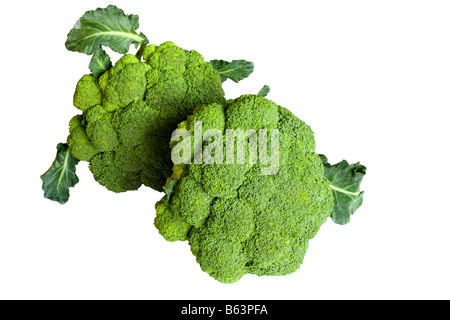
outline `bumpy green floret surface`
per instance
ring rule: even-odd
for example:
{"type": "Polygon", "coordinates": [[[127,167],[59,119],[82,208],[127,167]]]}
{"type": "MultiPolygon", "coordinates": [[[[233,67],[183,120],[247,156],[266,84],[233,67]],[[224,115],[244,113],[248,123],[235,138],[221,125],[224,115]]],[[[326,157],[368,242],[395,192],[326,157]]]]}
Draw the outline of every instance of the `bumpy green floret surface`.
{"type": "Polygon", "coordinates": [[[171,174],[172,165],[169,144],[172,131],[198,106],[202,104],[221,103],[225,101],[219,74],[198,52],[183,50],[171,42],[165,42],[159,46],[149,45],[143,50],[143,61],[130,54],[124,55],[116,64],[97,79],[91,75],[85,75],[78,81],[73,100],[74,106],[84,113],[72,119],[69,126],[70,132],[68,143],[73,155],[79,159],[91,162],[89,168],[98,182],[112,191],[119,192],[138,189],[142,184],[162,192],[167,176],[171,174]]]}
{"type": "MultiPolygon", "coordinates": [[[[165,195],[156,205],[155,225],[167,241],[181,241],[188,240],[193,254],[203,270],[220,282],[231,283],[238,281],[244,274],[267,275],[285,275],[296,271],[302,263],[310,241],[330,215],[334,203],[329,183],[325,177],[321,160],[315,152],[314,135],[310,127],[286,109],[260,96],[246,95],[221,105],[215,104],[200,107],[178,128],[188,128],[192,134],[194,121],[202,121],[203,127],[221,130],[226,144],[226,129],[256,129],[279,130],[279,171],[272,175],[261,175],[261,168],[266,166],[259,161],[255,164],[248,161],[244,164],[181,164],[182,172],[169,201],[165,195]]],[[[269,154],[271,142],[269,138],[269,154]]]]}

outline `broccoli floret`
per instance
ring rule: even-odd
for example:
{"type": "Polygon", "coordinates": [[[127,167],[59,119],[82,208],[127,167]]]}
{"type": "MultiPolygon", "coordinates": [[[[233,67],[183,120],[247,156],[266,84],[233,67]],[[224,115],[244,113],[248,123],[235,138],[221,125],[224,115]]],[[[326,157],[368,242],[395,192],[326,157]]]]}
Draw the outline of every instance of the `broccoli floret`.
{"type": "Polygon", "coordinates": [[[121,57],[113,67],[102,74],[98,80],[92,75],[85,75],[78,82],[73,99],[75,107],[83,111],[83,115],[77,116],[71,121],[68,143],[73,155],[80,160],[90,161],[89,167],[97,181],[111,191],[121,192],[138,189],[142,184],[162,192],[167,176],[171,174],[172,165],[169,144],[172,131],[182,121],[200,104],[225,103],[224,94],[219,74],[209,63],[205,62],[199,52],[183,50],[171,42],[165,42],[159,46],[149,45],[143,51],[143,62],[133,55],[127,54],[121,57]]]}
{"type": "MultiPolygon", "coordinates": [[[[276,128],[279,132],[279,168],[275,174],[262,174],[261,168],[267,167],[267,163],[261,163],[260,159],[254,163],[250,161],[250,141],[247,136],[245,162],[238,164],[216,163],[212,164],[200,163],[183,164],[175,166],[178,178],[169,200],[167,194],[156,206],[157,213],[155,224],[162,236],[169,241],[189,241],[192,252],[203,270],[219,281],[229,283],[237,281],[245,274],[266,275],[284,275],[296,271],[301,265],[309,243],[329,216],[333,206],[333,198],[329,182],[325,177],[321,159],[315,152],[314,135],[310,127],[286,109],[260,96],[246,95],[222,104],[213,104],[201,106],[178,127],[194,132],[193,121],[202,121],[204,128],[216,128],[223,134],[224,150],[231,142],[227,140],[227,129],[259,130],[266,129],[270,132],[276,128]]],[[[275,142],[268,133],[268,151],[275,142]]],[[[172,149],[178,142],[171,142],[172,149]]],[[[203,152],[208,146],[207,142],[203,147],[203,152]]]]}
{"type": "Polygon", "coordinates": [[[93,145],[88,136],[86,132],[85,126],[83,124],[83,115],[77,115],[72,118],[69,123],[69,128],[70,134],[67,139],[67,142],[70,147],[71,153],[79,160],[90,161],[99,151],[93,145]]]}
{"type": "Polygon", "coordinates": [[[112,126],[111,122],[113,114],[106,111],[100,104],[96,106],[91,108],[86,112],[86,133],[88,137],[94,146],[101,152],[110,151],[114,150],[119,144],[116,130],[112,126]]]}
{"type": "Polygon", "coordinates": [[[97,85],[97,81],[95,77],[91,75],[84,75],[77,84],[74,96],[73,102],[74,106],[84,112],[90,108],[97,105],[101,103],[102,97],[101,92],[97,85]]]}

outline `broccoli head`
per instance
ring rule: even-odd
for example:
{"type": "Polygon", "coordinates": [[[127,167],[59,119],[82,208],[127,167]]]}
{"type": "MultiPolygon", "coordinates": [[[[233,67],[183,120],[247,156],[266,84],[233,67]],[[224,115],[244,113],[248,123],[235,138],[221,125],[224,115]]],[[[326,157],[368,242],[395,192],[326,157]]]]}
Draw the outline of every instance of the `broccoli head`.
{"type": "MultiPolygon", "coordinates": [[[[245,274],[266,275],[284,275],[296,271],[301,265],[309,243],[329,216],[333,206],[333,197],[329,182],[325,177],[321,159],[315,152],[314,135],[310,127],[286,109],[261,96],[245,95],[235,100],[201,106],[179,126],[195,136],[195,125],[201,121],[203,133],[215,128],[220,135],[205,141],[201,150],[191,149],[191,159],[187,163],[175,165],[173,174],[169,181],[173,188],[156,205],[157,216],[154,223],[162,236],[169,241],[181,241],[188,240],[193,254],[203,270],[219,281],[229,283],[237,281],[245,274]],[[267,150],[278,159],[278,169],[262,174],[269,165],[261,152],[261,134],[258,139],[260,149],[256,161],[251,157],[254,138],[250,133],[252,129],[257,133],[267,130],[267,150]],[[223,160],[227,151],[235,161],[221,161],[220,156],[215,158],[216,162],[206,161],[205,155],[219,145],[214,142],[223,140],[223,160]],[[238,163],[238,138],[230,134],[230,129],[248,132],[243,141],[245,160],[238,163]],[[201,163],[194,158],[203,152],[204,159],[201,163]]],[[[177,142],[171,141],[172,154],[180,144],[187,142],[184,137],[177,142]]],[[[216,149],[211,153],[215,156],[221,153],[216,149]]]]}
{"type": "Polygon", "coordinates": [[[121,192],[138,189],[142,184],[162,192],[167,176],[171,174],[171,164],[169,143],[172,131],[183,120],[200,104],[223,103],[225,99],[219,74],[198,52],[183,50],[171,42],[165,42],[159,46],[153,45],[146,46],[142,53],[143,62],[134,55],[128,54],[121,57],[113,67],[102,74],[98,79],[91,75],[84,75],[77,84],[73,100],[74,106],[84,113],[76,116],[70,122],[70,134],[67,141],[71,152],[77,159],[88,161],[95,179],[102,185],[114,192],[121,192]]]}

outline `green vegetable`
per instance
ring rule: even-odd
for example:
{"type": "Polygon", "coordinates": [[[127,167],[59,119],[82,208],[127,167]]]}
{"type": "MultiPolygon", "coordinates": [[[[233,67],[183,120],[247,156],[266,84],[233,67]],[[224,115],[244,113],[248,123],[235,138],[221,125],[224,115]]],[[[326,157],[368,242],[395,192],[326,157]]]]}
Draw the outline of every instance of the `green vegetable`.
{"type": "Polygon", "coordinates": [[[212,60],[210,62],[213,67],[219,71],[220,77],[222,82],[227,81],[225,80],[230,79],[235,82],[238,82],[248,77],[254,70],[254,63],[244,60],[234,60],[230,62],[223,60],[212,60]]]}
{"type": "Polygon", "coordinates": [[[335,223],[344,225],[350,222],[351,215],[362,205],[364,192],[360,191],[360,185],[364,176],[366,173],[366,167],[359,163],[351,164],[344,160],[339,163],[334,165],[330,165],[326,156],[320,155],[321,158],[324,165],[324,173],[327,179],[330,181],[334,199],[334,204],[331,217],[335,223]]]}
{"type": "MultiPolygon", "coordinates": [[[[279,152],[273,151],[279,158],[279,168],[275,175],[262,175],[261,169],[267,166],[261,162],[252,163],[247,155],[245,163],[232,165],[225,163],[182,164],[182,172],[175,166],[178,178],[170,199],[166,195],[156,205],[157,216],[154,223],[163,237],[169,241],[189,241],[192,252],[203,270],[219,281],[229,283],[237,281],[245,274],[268,275],[284,275],[296,271],[301,265],[309,243],[330,215],[333,205],[332,189],[323,172],[323,166],[319,155],[315,153],[314,135],[310,127],[286,109],[259,95],[247,95],[221,104],[211,104],[197,108],[191,116],[178,126],[195,133],[194,121],[202,121],[203,129],[216,129],[222,133],[226,146],[235,143],[227,140],[226,129],[254,130],[267,129],[270,133],[269,143],[271,147],[276,144],[272,132],[279,131],[279,152]]],[[[182,142],[172,142],[173,151],[182,142]]],[[[210,144],[203,145],[203,154],[210,144]]],[[[245,150],[249,154],[249,143],[245,150]]]]}
{"type": "MultiPolygon", "coordinates": [[[[70,153],[77,159],[89,162],[89,167],[96,181],[115,193],[138,189],[142,184],[162,192],[166,179],[171,171],[171,166],[169,142],[173,129],[200,104],[221,103],[225,101],[220,73],[197,52],[185,50],[170,42],[166,42],[160,45],[149,45],[146,36],[136,31],[139,26],[139,19],[137,15],[125,15],[122,10],[111,5],[106,8],[102,8],[86,12],[68,34],[66,47],[71,50],[93,55],[89,68],[92,74],[83,75],[77,84],[73,99],[74,106],[82,112],[71,119],[67,141],[70,153]],[[116,52],[124,54],[113,66],[102,46],[107,46],[116,52]],[[141,45],[136,55],[126,54],[131,44],[141,45]]],[[[44,183],[44,192],[48,192],[44,183]]],[[[68,194],[68,188],[64,191],[68,194]]]]}
{"type": "Polygon", "coordinates": [[[271,89],[266,85],[255,95],[245,95],[233,100],[225,100],[222,83],[228,79],[237,82],[249,76],[254,70],[253,63],[243,60],[205,62],[199,52],[183,50],[170,41],[155,46],[141,33],[137,33],[139,16],[127,14],[113,5],[84,13],[67,37],[66,48],[93,56],[89,65],[91,74],[86,74],[78,81],[73,98],[73,105],[82,112],[70,120],[67,144],[58,144],[56,158],[49,170],[41,176],[45,197],[63,204],[69,200],[69,189],[77,184],[76,166],[80,160],[87,161],[95,180],[113,192],[135,190],[144,185],[166,193],[157,204],[154,224],[167,241],[187,241],[202,270],[223,283],[237,282],[244,274],[267,275],[284,275],[296,271],[302,263],[310,242],[330,215],[337,224],[348,224],[351,216],[362,204],[363,194],[359,187],[367,169],[359,163],[349,164],[346,160],[331,166],[326,157],[315,152],[314,134],[310,127],[286,109],[265,98],[271,89]],[[114,65],[102,46],[106,46],[123,55],[114,65]],[[127,54],[131,44],[139,48],[135,55],[127,54]],[[189,161],[172,163],[174,154],[189,161]],[[175,127],[188,135],[176,136],[175,127]]]}
{"type": "Polygon", "coordinates": [[[76,165],[78,164],[78,160],[71,153],[67,144],[61,143],[57,145],[57,155],[51,167],[41,177],[43,184],[43,189],[45,190],[44,197],[58,202],[62,204],[66,203],[69,198],[69,188],[75,186],[79,181],[79,180],[76,174],[76,165]]]}
{"type": "Polygon", "coordinates": [[[132,55],[125,55],[109,70],[97,79],[90,75],[83,76],[76,86],[73,105],[83,112],[83,117],[76,116],[71,122],[70,133],[67,141],[75,157],[90,162],[89,168],[98,182],[112,191],[121,192],[138,189],[142,184],[162,192],[167,176],[171,171],[169,143],[171,134],[176,125],[200,104],[224,101],[224,95],[218,73],[211,65],[205,62],[199,52],[182,50],[170,41],[159,46],[151,45],[146,47],[143,52],[144,63],[132,55]],[[80,123],[83,118],[86,124],[80,123]]]}

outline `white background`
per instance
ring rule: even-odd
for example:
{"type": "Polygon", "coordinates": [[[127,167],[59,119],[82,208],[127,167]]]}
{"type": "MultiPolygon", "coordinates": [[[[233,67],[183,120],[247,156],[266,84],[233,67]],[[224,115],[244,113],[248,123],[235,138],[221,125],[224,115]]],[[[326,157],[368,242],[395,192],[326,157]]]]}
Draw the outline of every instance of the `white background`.
{"type": "Polygon", "coordinates": [[[317,152],[326,154],[332,164],[344,158],[351,162],[361,161],[368,169],[362,188],[365,192],[364,203],[348,226],[337,226],[330,219],[312,241],[302,267],[293,274],[281,277],[259,277],[248,275],[233,285],[221,284],[201,271],[186,242],[169,243],[164,240],[153,226],[154,203],[163,195],[147,188],[118,195],[108,191],[94,181],[85,161],[77,167],[80,183],[71,190],[71,200],[63,206],[43,198],[40,176],[53,162],[57,142],[64,142],[68,133],[68,120],[78,112],[71,104],[74,87],[79,78],[88,71],[89,56],[67,51],[64,45],[67,33],[84,11],[107,6],[111,1],[10,1],[2,4],[1,35],[1,100],[0,285],[0,299],[449,299],[450,269],[449,149],[450,65],[450,4],[446,1],[212,1],[114,1],[115,5],[140,16],[141,31],[156,45],[169,40],[186,49],[196,49],[207,59],[246,59],[255,62],[255,74],[238,85],[227,81],[224,86],[229,99],[244,93],[257,93],[265,83],[272,87],[269,98],[292,111],[316,132],[317,152]]]}

